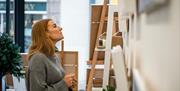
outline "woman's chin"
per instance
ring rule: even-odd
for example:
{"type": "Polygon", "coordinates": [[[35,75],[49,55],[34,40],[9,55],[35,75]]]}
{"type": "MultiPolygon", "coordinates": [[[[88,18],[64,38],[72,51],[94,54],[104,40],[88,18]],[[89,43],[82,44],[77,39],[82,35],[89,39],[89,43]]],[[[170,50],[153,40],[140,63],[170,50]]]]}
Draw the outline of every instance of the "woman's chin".
{"type": "Polygon", "coordinates": [[[61,37],[60,37],[58,41],[62,40],[63,38],[64,40],[64,36],[63,36],[61,37]]]}

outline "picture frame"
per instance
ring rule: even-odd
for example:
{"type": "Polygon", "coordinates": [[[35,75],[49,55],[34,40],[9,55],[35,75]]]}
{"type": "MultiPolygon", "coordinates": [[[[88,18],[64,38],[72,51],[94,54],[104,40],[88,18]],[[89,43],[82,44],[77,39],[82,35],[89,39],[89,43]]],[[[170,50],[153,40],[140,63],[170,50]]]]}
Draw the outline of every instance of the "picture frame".
{"type": "Polygon", "coordinates": [[[148,13],[158,9],[159,8],[167,4],[169,0],[137,0],[138,2],[138,13],[148,13]]]}

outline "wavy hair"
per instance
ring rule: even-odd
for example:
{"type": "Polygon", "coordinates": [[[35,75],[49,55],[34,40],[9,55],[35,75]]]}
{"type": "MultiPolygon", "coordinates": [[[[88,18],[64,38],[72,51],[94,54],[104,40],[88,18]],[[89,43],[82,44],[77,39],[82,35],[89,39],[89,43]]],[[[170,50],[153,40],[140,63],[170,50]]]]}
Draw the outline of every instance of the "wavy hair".
{"type": "Polygon", "coordinates": [[[29,49],[28,56],[28,60],[30,59],[35,52],[40,52],[46,55],[47,56],[53,56],[55,52],[55,47],[53,42],[49,37],[47,33],[48,31],[48,22],[52,20],[53,19],[41,19],[43,20],[38,20],[34,25],[33,23],[32,30],[32,34],[31,32],[32,39],[32,43],[29,49]]]}

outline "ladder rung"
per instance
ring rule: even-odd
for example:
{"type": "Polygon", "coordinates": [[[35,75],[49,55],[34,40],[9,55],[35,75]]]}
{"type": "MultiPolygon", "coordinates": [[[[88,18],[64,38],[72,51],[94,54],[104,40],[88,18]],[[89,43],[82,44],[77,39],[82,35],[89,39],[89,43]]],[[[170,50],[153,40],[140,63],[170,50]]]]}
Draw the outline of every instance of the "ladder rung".
{"type": "MultiPolygon", "coordinates": [[[[98,60],[97,59],[96,64],[104,64],[104,60],[98,60]]],[[[88,60],[87,63],[88,65],[92,65],[92,60],[88,60]]]]}

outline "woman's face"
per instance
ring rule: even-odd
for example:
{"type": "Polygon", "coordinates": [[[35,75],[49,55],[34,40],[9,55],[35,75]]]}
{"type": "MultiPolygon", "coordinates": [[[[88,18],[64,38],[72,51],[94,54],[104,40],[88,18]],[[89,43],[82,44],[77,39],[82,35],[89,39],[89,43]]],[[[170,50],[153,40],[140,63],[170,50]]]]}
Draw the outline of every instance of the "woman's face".
{"type": "Polygon", "coordinates": [[[51,40],[52,38],[52,41],[56,42],[64,38],[63,34],[62,33],[62,28],[56,25],[57,24],[52,21],[49,21],[48,24],[47,28],[48,26],[48,34],[50,38],[51,40]]]}

